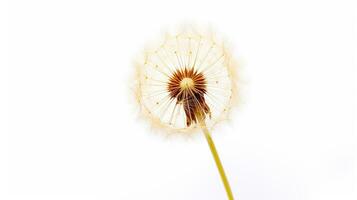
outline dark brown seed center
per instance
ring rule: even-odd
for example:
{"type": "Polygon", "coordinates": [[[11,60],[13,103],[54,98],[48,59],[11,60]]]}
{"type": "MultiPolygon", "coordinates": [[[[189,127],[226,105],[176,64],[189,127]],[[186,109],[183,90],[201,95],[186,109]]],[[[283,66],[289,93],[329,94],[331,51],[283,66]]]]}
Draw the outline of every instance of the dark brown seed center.
{"type": "Polygon", "coordinates": [[[186,123],[187,127],[194,123],[198,122],[205,119],[208,114],[210,118],[210,109],[206,103],[204,96],[207,92],[206,88],[207,83],[203,74],[198,72],[193,68],[189,69],[185,68],[176,70],[171,76],[167,84],[167,89],[169,93],[171,99],[176,98],[178,104],[182,104],[185,112],[186,118],[186,123]]]}

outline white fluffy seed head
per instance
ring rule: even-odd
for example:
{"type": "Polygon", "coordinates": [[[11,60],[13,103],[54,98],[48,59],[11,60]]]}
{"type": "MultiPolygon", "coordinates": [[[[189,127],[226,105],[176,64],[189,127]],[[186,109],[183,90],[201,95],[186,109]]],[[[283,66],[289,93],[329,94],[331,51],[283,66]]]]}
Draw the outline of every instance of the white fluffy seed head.
{"type": "Polygon", "coordinates": [[[152,125],[166,132],[192,133],[199,127],[192,114],[193,110],[204,110],[206,127],[211,128],[220,121],[226,119],[230,110],[235,103],[237,94],[235,70],[235,63],[225,45],[214,37],[212,33],[199,32],[191,27],[184,30],[166,35],[162,43],[156,45],[152,48],[145,51],[141,59],[137,61],[137,74],[136,97],[141,109],[141,113],[150,121],[152,125]]]}

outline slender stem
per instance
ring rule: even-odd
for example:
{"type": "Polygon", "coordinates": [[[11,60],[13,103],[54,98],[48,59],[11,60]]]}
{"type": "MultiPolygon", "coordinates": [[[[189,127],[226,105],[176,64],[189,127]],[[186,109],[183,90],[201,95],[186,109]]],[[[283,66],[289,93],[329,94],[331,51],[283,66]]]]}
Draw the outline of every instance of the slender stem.
{"type": "Polygon", "coordinates": [[[223,183],[229,200],[234,200],[233,194],[226,175],[222,164],[220,160],[219,156],[212,138],[208,129],[207,128],[205,123],[204,120],[200,120],[200,125],[202,130],[204,134],[210,149],[214,159],[220,175],[221,179],[223,183]]]}

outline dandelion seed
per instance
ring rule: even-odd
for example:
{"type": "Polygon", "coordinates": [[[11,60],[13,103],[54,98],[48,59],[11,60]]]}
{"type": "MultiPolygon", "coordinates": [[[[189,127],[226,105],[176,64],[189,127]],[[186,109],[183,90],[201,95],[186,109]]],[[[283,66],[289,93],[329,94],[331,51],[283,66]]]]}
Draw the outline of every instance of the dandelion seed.
{"type": "Polygon", "coordinates": [[[137,98],[143,112],[152,123],[170,132],[189,133],[201,129],[204,133],[216,163],[229,198],[233,199],[232,193],[209,131],[215,124],[226,117],[234,100],[236,93],[232,62],[231,57],[224,45],[219,43],[212,35],[199,33],[191,30],[187,30],[173,35],[167,35],[163,43],[159,44],[153,49],[146,52],[143,60],[139,62],[137,70],[138,76],[137,98]]]}

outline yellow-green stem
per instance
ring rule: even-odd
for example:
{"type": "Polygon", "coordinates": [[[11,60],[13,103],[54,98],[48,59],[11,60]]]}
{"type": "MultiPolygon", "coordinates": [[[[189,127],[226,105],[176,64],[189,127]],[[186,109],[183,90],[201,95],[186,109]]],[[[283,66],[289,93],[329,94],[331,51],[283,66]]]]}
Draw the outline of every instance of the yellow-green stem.
{"type": "Polygon", "coordinates": [[[212,138],[208,129],[207,128],[205,123],[204,120],[200,120],[200,125],[202,130],[204,134],[210,149],[213,156],[214,160],[219,172],[221,179],[223,183],[229,200],[234,200],[233,194],[226,175],[222,164],[220,160],[219,156],[212,138]]]}

